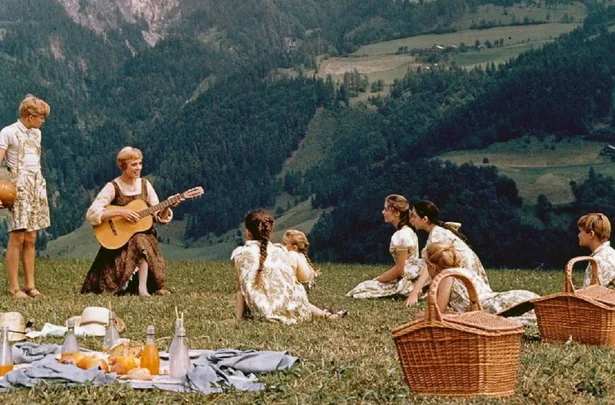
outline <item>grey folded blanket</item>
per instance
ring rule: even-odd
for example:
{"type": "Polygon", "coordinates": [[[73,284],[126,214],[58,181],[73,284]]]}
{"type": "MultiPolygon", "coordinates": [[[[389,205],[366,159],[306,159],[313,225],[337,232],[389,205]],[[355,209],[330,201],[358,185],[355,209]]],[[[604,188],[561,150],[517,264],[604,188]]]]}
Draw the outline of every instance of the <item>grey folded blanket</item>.
{"type": "MultiPolygon", "coordinates": [[[[193,360],[191,369],[181,381],[129,381],[132,388],[145,389],[155,388],[183,392],[219,393],[228,388],[244,391],[262,390],[266,387],[259,382],[255,374],[288,369],[297,362],[298,358],[290,355],[286,352],[222,349],[215,351],[210,350],[194,351],[200,356],[193,360]]],[[[107,384],[117,381],[115,373],[106,374],[101,370],[95,369],[83,370],[73,365],[59,364],[54,356],[61,348],[57,345],[39,345],[27,342],[15,344],[12,349],[16,364],[31,363],[32,367],[16,369],[6,374],[5,378],[0,378],[0,390],[6,390],[13,387],[31,387],[42,381],[49,381],[70,386],[89,382],[95,385],[107,384]]],[[[168,361],[161,361],[161,367],[168,366],[168,361]]]]}

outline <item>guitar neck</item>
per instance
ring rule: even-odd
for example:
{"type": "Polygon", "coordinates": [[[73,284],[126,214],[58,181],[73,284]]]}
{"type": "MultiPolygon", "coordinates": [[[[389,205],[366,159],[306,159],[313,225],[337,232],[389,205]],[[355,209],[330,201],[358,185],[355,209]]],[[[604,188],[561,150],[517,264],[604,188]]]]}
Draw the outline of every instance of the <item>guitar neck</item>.
{"type": "Polygon", "coordinates": [[[175,196],[177,197],[172,197],[160,203],[143,210],[137,212],[140,218],[146,217],[147,216],[152,215],[164,209],[181,200],[181,196],[175,196]]]}

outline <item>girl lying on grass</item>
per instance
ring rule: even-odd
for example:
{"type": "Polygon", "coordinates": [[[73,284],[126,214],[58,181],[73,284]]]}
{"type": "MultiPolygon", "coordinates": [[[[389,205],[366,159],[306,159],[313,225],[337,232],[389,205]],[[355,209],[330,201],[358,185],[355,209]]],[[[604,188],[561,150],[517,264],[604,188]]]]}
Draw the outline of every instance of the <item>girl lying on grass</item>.
{"type": "Polygon", "coordinates": [[[346,316],[348,311],[344,310],[333,313],[326,309],[321,309],[309,303],[305,288],[298,282],[287,252],[280,247],[272,244],[269,240],[273,230],[274,219],[270,213],[260,210],[249,212],[245,219],[245,225],[246,243],[233,251],[231,258],[234,265],[236,284],[236,319],[242,319],[247,307],[253,316],[281,322],[285,324],[293,324],[308,320],[313,316],[334,320],[346,316]]]}
{"type": "MultiPolygon", "coordinates": [[[[538,297],[538,295],[530,291],[522,290],[515,290],[500,292],[494,292],[491,288],[477,273],[461,267],[461,256],[452,244],[440,243],[432,243],[425,248],[423,255],[428,273],[432,279],[445,269],[456,268],[471,280],[476,290],[484,311],[495,314],[506,310],[522,302],[538,297]]],[[[470,300],[467,289],[462,282],[453,278],[446,278],[441,283],[438,290],[437,303],[441,313],[450,308],[458,312],[465,312],[469,306],[470,300]]],[[[526,323],[535,321],[535,315],[533,310],[516,319],[526,323]]]]}

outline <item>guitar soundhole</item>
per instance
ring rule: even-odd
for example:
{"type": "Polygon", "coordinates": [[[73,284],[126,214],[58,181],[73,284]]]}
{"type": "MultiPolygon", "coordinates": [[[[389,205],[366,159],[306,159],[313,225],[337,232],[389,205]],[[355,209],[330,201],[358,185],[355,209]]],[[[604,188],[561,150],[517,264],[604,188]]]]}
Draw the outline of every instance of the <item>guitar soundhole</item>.
{"type": "Polygon", "coordinates": [[[112,232],[114,236],[117,236],[118,233],[114,223],[111,219],[109,220],[108,221],[109,225],[112,232]]]}

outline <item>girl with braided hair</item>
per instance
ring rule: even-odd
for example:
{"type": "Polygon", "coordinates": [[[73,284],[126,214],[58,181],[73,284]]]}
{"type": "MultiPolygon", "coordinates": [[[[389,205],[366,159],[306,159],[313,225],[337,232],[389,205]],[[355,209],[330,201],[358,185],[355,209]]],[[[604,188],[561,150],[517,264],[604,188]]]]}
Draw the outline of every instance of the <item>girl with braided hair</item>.
{"type": "Polygon", "coordinates": [[[304,285],[307,289],[315,287],[315,278],[319,276],[320,272],[314,265],[309,258],[308,254],[309,242],[305,233],[298,230],[287,230],[284,234],[282,240],[284,249],[288,252],[289,258],[294,269],[298,281],[304,285]]]}
{"type": "MultiPolygon", "coordinates": [[[[489,286],[489,280],[482,264],[480,260],[473,250],[469,247],[465,241],[466,238],[450,223],[446,223],[440,220],[438,207],[432,202],[428,201],[422,201],[415,204],[410,214],[410,219],[416,230],[426,230],[429,234],[426,244],[425,250],[433,243],[440,243],[451,244],[458,254],[460,261],[460,266],[474,273],[483,281],[486,286],[489,286]]],[[[428,270],[423,264],[420,275],[412,290],[409,294],[405,305],[409,306],[415,304],[422,293],[423,288],[427,283],[430,278],[428,270]]]]}
{"type": "Polygon", "coordinates": [[[391,238],[389,250],[395,262],[394,266],[376,278],[362,282],[346,294],[353,298],[376,298],[397,295],[407,295],[413,287],[413,283],[419,278],[421,268],[418,253],[419,245],[417,235],[410,226],[410,206],[406,198],[400,195],[392,194],[385,198],[382,214],[384,221],[394,226],[396,231],[391,238]]]}
{"type": "Polygon", "coordinates": [[[270,213],[260,210],[256,210],[247,214],[245,221],[246,244],[233,250],[231,258],[234,265],[236,284],[236,319],[242,319],[247,308],[256,317],[264,318],[271,321],[278,321],[287,325],[309,320],[312,316],[323,317],[330,320],[338,319],[347,315],[348,311],[341,311],[333,313],[325,309],[321,309],[309,303],[305,289],[297,280],[286,251],[270,242],[273,231],[274,219],[270,213]]]}

